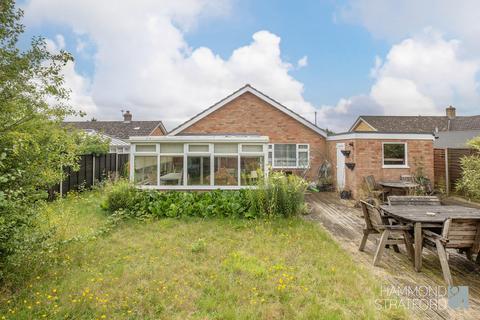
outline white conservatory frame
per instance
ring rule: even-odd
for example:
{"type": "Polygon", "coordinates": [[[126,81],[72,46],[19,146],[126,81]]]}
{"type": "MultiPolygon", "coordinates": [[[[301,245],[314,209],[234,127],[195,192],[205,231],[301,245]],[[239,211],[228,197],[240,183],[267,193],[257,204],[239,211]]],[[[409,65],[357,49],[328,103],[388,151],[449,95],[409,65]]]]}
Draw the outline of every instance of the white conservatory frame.
{"type": "Polygon", "coordinates": [[[131,148],[130,149],[130,181],[135,181],[135,156],[156,156],[157,174],[156,185],[137,185],[143,189],[176,190],[210,190],[217,189],[234,190],[253,187],[248,185],[241,185],[241,156],[263,156],[263,164],[262,171],[267,175],[268,147],[269,138],[265,136],[215,135],[210,136],[206,135],[199,135],[197,136],[144,136],[130,137],[131,148]],[[183,166],[181,184],[177,185],[161,185],[160,172],[160,156],[179,156],[183,157],[183,166]],[[214,185],[215,177],[215,156],[237,157],[237,185],[214,185]],[[210,185],[187,185],[188,179],[188,156],[210,157],[210,185]],[[237,152],[229,153],[215,153],[214,148],[215,144],[237,144],[237,152]],[[161,147],[166,144],[183,144],[183,152],[173,153],[161,153],[161,147]],[[189,151],[189,147],[197,145],[208,145],[208,151],[189,151]],[[253,145],[262,146],[262,151],[243,151],[243,146],[253,145]],[[155,145],[152,151],[137,151],[137,145],[155,145]]]}

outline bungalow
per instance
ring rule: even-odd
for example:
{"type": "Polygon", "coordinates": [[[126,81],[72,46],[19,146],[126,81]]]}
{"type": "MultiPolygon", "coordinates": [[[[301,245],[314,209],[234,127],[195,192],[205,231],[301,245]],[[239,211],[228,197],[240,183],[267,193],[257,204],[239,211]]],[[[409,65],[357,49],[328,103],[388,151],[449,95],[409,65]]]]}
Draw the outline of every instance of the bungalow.
{"type": "Polygon", "coordinates": [[[133,181],[144,188],[167,189],[237,189],[247,187],[256,181],[259,168],[265,171],[269,165],[272,169],[304,176],[307,180],[317,181],[320,167],[325,163],[330,163],[333,168],[333,179],[339,190],[350,189],[354,197],[359,196],[364,175],[372,174],[379,178],[399,179],[400,175],[413,172],[423,167],[427,176],[433,180],[433,133],[350,132],[329,136],[325,131],[296,113],[249,85],[246,85],[174,129],[164,136],[130,136],[132,147],[130,155],[131,168],[130,176],[133,181]]]}
{"type": "Polygon", "coordinates": [[[480,135],[480,115],[468,116],[456,116],[456,108],[450,106],[446,108],[444,116],[359,116],[349,131],[352,132],[369,132],[373,131],[382,132],[413,133],[411,132],[426,133],[433,133],[437,138],[434,143],[434,148],[466,148],[466,142],[471,139],[480,135]]]}

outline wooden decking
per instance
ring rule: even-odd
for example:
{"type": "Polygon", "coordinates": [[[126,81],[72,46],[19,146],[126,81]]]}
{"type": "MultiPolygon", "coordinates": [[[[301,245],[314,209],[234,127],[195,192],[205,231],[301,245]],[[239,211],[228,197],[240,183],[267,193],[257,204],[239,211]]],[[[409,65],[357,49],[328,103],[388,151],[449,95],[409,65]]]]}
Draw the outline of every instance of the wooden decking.
{"type": "MultiPolygon", "coordinates": [[[[391,285],[397,287],[405,287],[426,286],[430,287],[445,286],[439,261],[437,256],[424,248],[423,255],[423,267],[420,273],[415,272],[412,263],[408,258],[404,247],[400,247],[401,253],[396,253],[392,250],[386,250],[379,267],[373,267],[372,263],[376,245],[372,241],[376,236],[370,236],[364,252],[359,252],[358,248],[363,232],[364,223],[361,210],[353,207],[352,202],[340,200],[337,194],[331,193],[314,193],[307,196],[307,200],[311,203],[313,210],[305,219],[320,223],[343,248],[352,255],[355,261],[367,268],[386,285],[391,285]]],[[[415,310],[411,312],[412,318],[443,319],[480,319],[480,266],[468,260],[464,256],[451,251],[449,257],[449,262],[455,286],[465,285],[469,287],[469,310],[456,310],[452,309],[442,310],[415,310]]]]}

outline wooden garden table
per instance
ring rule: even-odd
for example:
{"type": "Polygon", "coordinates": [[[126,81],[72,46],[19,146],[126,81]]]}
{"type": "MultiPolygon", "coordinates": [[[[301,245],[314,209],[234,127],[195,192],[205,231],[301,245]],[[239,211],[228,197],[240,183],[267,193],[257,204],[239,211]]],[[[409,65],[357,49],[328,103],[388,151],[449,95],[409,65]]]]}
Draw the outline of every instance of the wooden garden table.
{"type": "Polygon", "coordinates": [[[383,188],[394,189],[399,189],[404,190],[406,195],[410,194],[411,190],[418,187],[419,185],[418,183],[407,181],[397,180],[399,181],[380,181],[378,184],[382,186],[383,188]]]}
{"type": "Polygon", "coordinates": [[[442,228],[445,220],[449,218],[480,218],[480,209],[471,208],[453,205],[452,206],[412,205],[396,205],[392,206],[388,205],[381,205],[380,208],[386,215],[393,218],[403,224],[413,224],[414,228],[414,265],[417,272],[421,271],[422,263],[422,245],[423,239],[422,232],[422,228],[442,228]],[[436,215],[428,215],[427,212],[432,212],[436,215]]]}

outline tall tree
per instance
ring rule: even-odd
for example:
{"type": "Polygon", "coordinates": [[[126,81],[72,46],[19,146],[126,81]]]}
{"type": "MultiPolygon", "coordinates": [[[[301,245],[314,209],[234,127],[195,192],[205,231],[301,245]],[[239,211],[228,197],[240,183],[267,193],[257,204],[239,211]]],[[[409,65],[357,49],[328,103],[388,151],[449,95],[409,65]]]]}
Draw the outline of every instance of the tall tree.
{"type": "Polygon", "coordinates": [[[25,30],[21,22],[23,11],[16,8],[14,0],[1,0],[0,5],[0,265],[3,258],[14,252],[29,228],[32,224],[33,204],[36,200],[45,196],[47,186],[60,180],[60,167],[66,165],[76,166],[78,146],[75,142],[75,135],[62,127],[61,123],[66,116],[74,114],[73,109],[67,105],[69,92],[64,86],[62,68],[74,58],[66,51],[50,52],[47,48],[45,40],[40,37],[33,38],[29,47],[25,50],[20,50],[18,44],[19,38],[25,30]]]}

